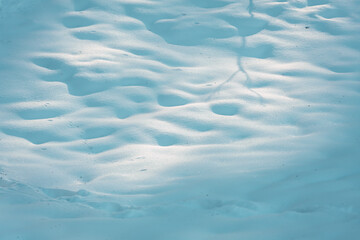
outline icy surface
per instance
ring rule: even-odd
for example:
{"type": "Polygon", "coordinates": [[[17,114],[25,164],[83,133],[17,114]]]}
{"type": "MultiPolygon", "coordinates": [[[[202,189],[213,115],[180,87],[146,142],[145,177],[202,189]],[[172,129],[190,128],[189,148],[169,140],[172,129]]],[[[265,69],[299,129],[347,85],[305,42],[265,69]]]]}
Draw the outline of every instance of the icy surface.
{"type": "Polygon", "coordinates": [[[356,239],[360,234],[360,5],[358,0],[148,0],[0,0],[0,240],[46,240],[50,239],[85,240],[145,239],[200,240],[356,239]]]}

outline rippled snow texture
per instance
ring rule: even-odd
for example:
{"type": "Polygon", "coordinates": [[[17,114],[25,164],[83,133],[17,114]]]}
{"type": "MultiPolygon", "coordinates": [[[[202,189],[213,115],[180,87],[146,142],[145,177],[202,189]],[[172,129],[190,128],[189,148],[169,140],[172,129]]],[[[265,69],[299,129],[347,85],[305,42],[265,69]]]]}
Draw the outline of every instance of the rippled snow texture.
{"type": "Polygon", "coordinates": [[[224,0],[33,0],[0,0],[0,240],[85,239],[205,239],[354,239],[359,236],[360,212],[360,125],[360,3],[355,0],[254,0],[246,1],[224,0]]]}

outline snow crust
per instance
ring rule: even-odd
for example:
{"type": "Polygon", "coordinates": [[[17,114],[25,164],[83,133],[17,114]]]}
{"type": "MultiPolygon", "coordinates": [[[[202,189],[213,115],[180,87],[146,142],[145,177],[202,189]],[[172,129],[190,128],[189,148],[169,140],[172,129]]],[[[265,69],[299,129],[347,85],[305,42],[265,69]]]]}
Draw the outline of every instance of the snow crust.
{"type": "Polygon", "coordinates": [[[91,240],[140,239],[206,240],[265,239],[355,239],[359,236],[360,211],[360,5],[358,0],[253,0],[247,1],[219,0],[0,0],[0,240],[87,239],[91,240]]]}

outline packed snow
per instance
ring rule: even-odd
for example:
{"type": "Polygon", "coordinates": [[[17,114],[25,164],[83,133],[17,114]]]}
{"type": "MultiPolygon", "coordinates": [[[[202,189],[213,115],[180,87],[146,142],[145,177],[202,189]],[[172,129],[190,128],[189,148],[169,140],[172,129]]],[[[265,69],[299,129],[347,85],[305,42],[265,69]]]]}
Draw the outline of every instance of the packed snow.
{"type": "Polygon", "coordinates": [[[360,2],[355,0],[71,0],[0,0],[0,240],[116,240],[121,239],[221,240],[330,240],[357,239],[360,233],[360,2]]]}

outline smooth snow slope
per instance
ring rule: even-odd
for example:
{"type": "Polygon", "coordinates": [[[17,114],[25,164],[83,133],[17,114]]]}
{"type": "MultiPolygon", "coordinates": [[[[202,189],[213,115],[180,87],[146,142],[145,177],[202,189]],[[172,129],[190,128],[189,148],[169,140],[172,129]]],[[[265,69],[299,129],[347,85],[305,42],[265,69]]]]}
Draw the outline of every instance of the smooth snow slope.
{"type": "Polygon", "coordinates": [[[7,0],[0,1],[0,239],[46,240],[50,239],[85,240],[146,239],[200,240],[271,239],[356,239],[360,233],[360,94],[360,2],[356,0],[249,0],[7,0]]]}

